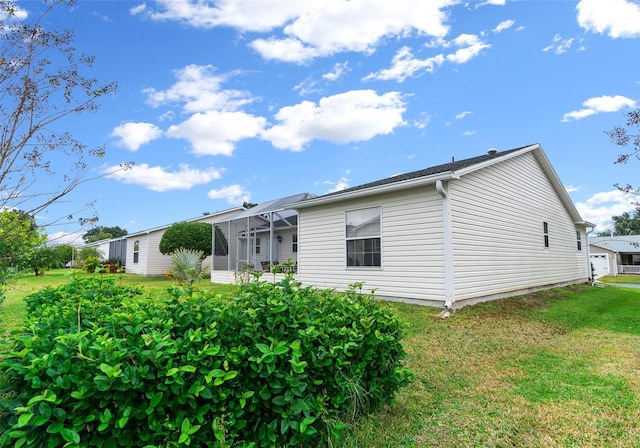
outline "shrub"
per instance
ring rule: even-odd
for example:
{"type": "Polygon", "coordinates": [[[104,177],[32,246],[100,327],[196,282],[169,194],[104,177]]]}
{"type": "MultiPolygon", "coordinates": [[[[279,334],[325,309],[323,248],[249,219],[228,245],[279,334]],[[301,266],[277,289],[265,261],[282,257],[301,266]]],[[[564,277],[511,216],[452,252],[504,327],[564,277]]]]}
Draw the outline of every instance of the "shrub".
{"type": "Polygon", "coordinates": [[[95,270],[100,270],[102,264],[100,258],[93,256],[89,256],[83,259],[83,270],[84,270],[89,273],[93,273],[97,271],[95,270]]]}
{"type": "Polygon", "coordinates": [[[201,279],[203,275],[203,267],[202,262],[204,253],[198,250],[179,248],[172,254],[170,267],[171,269],[172,277],[177,279],[180,283],[186,283],[190,288],[194,282],[201,279]]]}
{"type": "Polygon", "coordinates": [[[79,279],[56,289],[49,288],[27,298],[29,320],[24,332],[13,336],[12,349],[0,366],[6,376],[5,399],[0,405],[0,445],[59,447],[68,444],[80,446],[128,447],[149,446],[254,446],[317,445],[320,437],[329,437],[342,427],[340,421],[351,419],[389,403],[398,389],[408,383],[411,374],[401,364],[403,357],[401,323],[377,303],[352,291],[342,295],[300,287],[287,278],[276,284],[256,281],[244,284],[235,297],[214,296],[203,292],[173,288],[167,296],[143,297],[135,290],[117,287],[113,279],[79,279]]]}
{"type": "Polygon", "coordinates": [[[187,249],[199,250],[203,252],[203,258],[212,255],[213,239],[213,233],[215,230],[215,255],[227,255],[228,251],[228,243],[224,234],[220,228],[209,223],[201,222],[179,222],[170,226],[163,234],[159,244],[159,249],[162,254],[172,254],[180,248],[187,249]]]}

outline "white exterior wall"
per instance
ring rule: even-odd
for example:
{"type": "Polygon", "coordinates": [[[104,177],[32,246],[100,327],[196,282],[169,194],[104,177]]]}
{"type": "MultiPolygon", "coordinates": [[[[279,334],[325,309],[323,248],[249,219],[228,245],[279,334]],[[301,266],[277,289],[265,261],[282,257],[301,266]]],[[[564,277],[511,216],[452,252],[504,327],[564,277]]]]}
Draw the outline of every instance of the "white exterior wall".
{"type": "Polygon", "coordinates": [[[147,260],[149,252],[148,248],[149,246],[149,234],[139,234],[127,239],[126,268],[126,272],[129,273],[141,275],[147,275],[146,269],[147,265],[147,260]],[[138,262],[134,264],[134,247],[137,240],[139,243],[138,262]]]}
{"type": "Polygon", "coordinates": [[[532,153],[523,155],[464,176],[459,180],[449,182],[449,195],[451,199],[454,280],[456,301],[501,295],[547,286],[586,281],[589,277],[588,266],[586,229],[581,228],[582,251],[577,250],[576,226],[551,184],[532,153]],[[549,248],[544,247],[543,221],[548,223],[549,237],[549,248]]]}
{"type": "MultiPolygon", "coordinates": [[[[280,263],[285,263],[290,258],[294,263],[297,262],[297,252],[293,252],[293,236],[297,234],[297,228],[277,231],[277,235],[282,238],[282,242],[275,242],[278,246],[278,259],[280,263]]],[[[275,237],[276,241],[277,241],[277,237],[275,237]]]]}
{"type": "MultiPolygon", "coordinates": [[[[169,226],[139,234],[133,234],[127,238],[126,271],[133,274],[153,276],[163,275],[170,268],[171,256],[162,254],[159,249],[160,242],[164,233],[169,226]],[[137,239],[140,243],[138,264],[133,262],[133,255],[134,243],[137,239]]],[[[239,210],[235,209],[233,211],[217,214],[212,214],[192,221],[198,222],[213,223],[218,220],[237,212],[239,210]]],[[[203,265],[207,266],[207,273],[211,268],[214,259],[210,256],[203,261],[203,265]]],[[[223,265],[226,270],[226,261],[215,260],[217,264],[223,265]]],[[[220,226],[229,240],[226,226],[220,226]]]]}
{"type": "Polygon", "coordinates": [[[434,300],[441,302],[444,298],[442,205],[440,197],[432,186],[418,188],[366,198],[298,210],[299,227],[298,278],[303,284],[343,291],[355,282],[364,282],[363,293],[376,287],[375,295],[379,297],[397,298],[427,304],[434,300]],[[345,212],[370,207],[381,207],[381,232],[382,268],[346,268],[345,212]]]}

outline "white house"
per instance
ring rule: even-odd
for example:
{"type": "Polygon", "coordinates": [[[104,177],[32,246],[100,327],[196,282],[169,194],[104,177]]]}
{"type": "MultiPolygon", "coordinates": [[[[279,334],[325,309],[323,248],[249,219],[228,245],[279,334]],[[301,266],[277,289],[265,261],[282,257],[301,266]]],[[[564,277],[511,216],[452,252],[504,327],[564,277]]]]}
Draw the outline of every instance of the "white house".
{"type": "Polygon", "coordinates": [[[344,290],[356,282],[364,282],[363,291],[375,290],[375,296],[414,303],[452,308],[558,286],[587,282],[591,278],[586,229],[594,226],[581,218],[541,147],[537,144],[501,152],[491,150],[485,155],[399,175],[289,205],[298,212],[298,279],[305,285],[344,290]]]}
{"type": "MultiPolygon", "coordinates": [[[[123,261],[127,273],[149,276],[161,275],[170,269],[171,256],[160,253],[159,248],[159,244],[163,234],[171,224],[167,225],[127,235],[121,238],[110,240],[111,248],[118,247],[119,242],[125,241],[124,247],[121,247],[126,255],[123,261]]],[[[186,222],[204,222],[212,224],[218,220],[236,213],[245,209],[242,207],[237,207],[227,210],[203,215],[195,218],[184,220],[186,222]]],[[[218,262],[217,257],[211,256],[205,259],[203,264],[212,267],[214,263],[218,262]]]]}
{"type": "Polygon", "coordinates": [[[640,274],[640,235],[617,235],[613,236],[595,237],[590,238],[590,248],[591,260],[595,270],[596,276],[624,274],[640,274]]]}

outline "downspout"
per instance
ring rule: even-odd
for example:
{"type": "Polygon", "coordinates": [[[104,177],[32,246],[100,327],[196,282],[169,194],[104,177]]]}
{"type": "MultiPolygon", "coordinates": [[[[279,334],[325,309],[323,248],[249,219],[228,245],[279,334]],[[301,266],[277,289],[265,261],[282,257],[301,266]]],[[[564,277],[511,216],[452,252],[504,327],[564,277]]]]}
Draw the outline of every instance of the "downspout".
{"type": "Polygon", "coordinates": [[[592,264],[590,260],[590,244],[589,240],[590,234],[596,229],[592,226],[590,231],[586,231],[587,242],[586,240],[587,246],[587,267],[588,277],[592,286],[595,284],[595,279],[593,275],[592,264]]]}
{"type": "Polygon", "coordinates": [[[269,234],[269,263],[274,263],[273,249],[274,241],[274,223],[273,214],[271,211],[269,214],[269,221],[270,225],[269,234]]]}
{"type": "Polygon", "coordinates": [[[451,213],[450,202],[447,190],[447,186],[441,180],[437,180],[435,184],[436,190],[442,199],[443,225],[444,263],[445,295],[445,302],[444,304],[445,310],[451,309],[455,300],[455,294],[453,268],[453,253],[452,236],[451,213]]]}
{"type": "MultiPolygon", "coordinates": [[[[228,234],[227,249],[227,270],[231,272],[231,261],[232,263],[231,256],[231,224],[231,220],[229,220],[228,223],[228,229],[227,236],[228,234]]],[[[237,232],[235,235],[237,241],[237,232]]],[[[237,258],[237,250],[236,252],[236,260],[237,258]]],[[[234,227],[234,231],[236,229],[235,225],[234,227]]],[[[236,245],[238,245],[238,243],[236,240],[236,245]]]]}

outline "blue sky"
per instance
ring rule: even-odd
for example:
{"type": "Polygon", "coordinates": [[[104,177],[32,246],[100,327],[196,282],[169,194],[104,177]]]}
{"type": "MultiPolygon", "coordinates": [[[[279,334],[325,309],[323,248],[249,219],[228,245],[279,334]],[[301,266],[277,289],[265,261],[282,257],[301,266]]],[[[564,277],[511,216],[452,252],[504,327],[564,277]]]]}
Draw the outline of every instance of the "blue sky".
{"type": "MultiPolygon", "coordinates": [[[[91,175],[103,175],[123,161],[135,161],[134,168],[81,185],[66,202],[50,209],[41,221],[50,221],[93,200],[102,226],[120,226],[132,233],[240,205],[244,201],[259,202],[303,192],[322,194],[393,175],[486,153],[489,148],[503,150],[540,142],[583,217],[604,229],[611,217],[636,207],[613,187],[616,182],[638,184],[638,160],[623,166],[613,164],[619,151],[603,132],[624,123],[624,113],[640,106],[640,2],[636,0],[527,1],[492,0],[481,2],[445,0],[207,1],[79,1],[73,8],[61,7],[47,18],[47,26],[75,28],[77,50],[97,56],[89,75],[118,83],[118,94],[104,99],[98,113],[66,120],[63,126],[88,145],[106,145],[107,156],[91,168],[91,175]]],[[[36,17],[41,6],[37,1],[18,1],[23,16],[36,17]]],[[[83,232],[74,222],[49,229],[50,234],[83,232]]]]}

